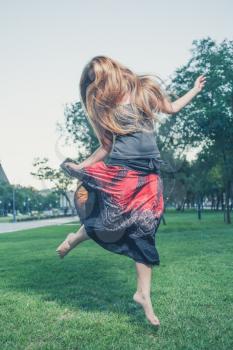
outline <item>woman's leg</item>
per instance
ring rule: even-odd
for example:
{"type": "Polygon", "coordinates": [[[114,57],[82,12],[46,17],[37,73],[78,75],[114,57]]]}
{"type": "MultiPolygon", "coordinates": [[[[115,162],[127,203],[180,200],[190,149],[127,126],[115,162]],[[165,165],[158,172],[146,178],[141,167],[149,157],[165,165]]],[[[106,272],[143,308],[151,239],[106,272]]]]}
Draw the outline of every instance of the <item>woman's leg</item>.
{"type": "Polygon", "coordinates": [[[87,234],[84,225],[81,225],[81,226],[77,232],[75,233],[70,233],[66,238],[59,246],[56,250],[58,254],[60,257],[64,257],[66,255],[75,247],[80,243],[86,240],[90,239],[90,238],[87,234]]]}
{"type": "Polygon", "coordinates": [[[143,308],[146,316],[149,322],[154,325],[159,325],[159,320],[155,314],[154,313],[153,307],[151,301],[151,284],[152,268],[151,266],[136,262],[137,282],[137,290],[135,293],[133,297],[134,301],[140,304],[143,308]]]}

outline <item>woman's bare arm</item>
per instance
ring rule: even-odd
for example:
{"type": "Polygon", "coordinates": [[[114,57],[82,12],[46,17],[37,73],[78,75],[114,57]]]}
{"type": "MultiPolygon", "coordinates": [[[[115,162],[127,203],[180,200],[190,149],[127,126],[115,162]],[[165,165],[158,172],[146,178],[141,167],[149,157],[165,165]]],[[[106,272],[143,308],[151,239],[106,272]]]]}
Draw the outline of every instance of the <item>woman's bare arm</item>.
{"type": "Polygon", "coordinates": [[[102,145],[94,151],[89,157],[78,165],[82,167],[91,165],[101,160],[102,160],[110,153],[111,149],[111,148],[105,149],[102,145]]]}
{"type": "Polygon", "coordinates": [[[191,89],[185,94],[173,102],[169,102],[166,98],[164,98],[163,103],[161,103],[159,107],[161,111],[161,112],[169,114],[174,114],[178,112],[184,107],[201,91],[204,86],[206,78],[202,75],[195,80],[194,87],[191,89]]]}
{"type": "Polygon", "coordinates": [[[110,153],[111,149],[111,145],[109,143],[109,146],[105,147],[102,146],[104,145],[99,146],[89,157],[82,162],[78,164],[70,162],[66,162],[66,166],[67,166],[74,170],[78,170],[86,166],[92,165],[99,161],[104,159],[110,153]]]}

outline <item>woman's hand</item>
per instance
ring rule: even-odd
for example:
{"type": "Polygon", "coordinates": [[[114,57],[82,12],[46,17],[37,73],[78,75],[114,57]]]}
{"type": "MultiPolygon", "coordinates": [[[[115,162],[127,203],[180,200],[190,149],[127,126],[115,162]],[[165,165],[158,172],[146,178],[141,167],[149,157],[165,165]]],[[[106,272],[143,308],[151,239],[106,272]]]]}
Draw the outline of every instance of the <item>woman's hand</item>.
{"type": "Polygon", "coordinates": [[[99,148],[95,150],[96,151],[92,154],[86,159],[80,163],[78,164],[74,162],[73,163],[71,158],[67,158],[67,162],[65,159],[61,165],[61,168],[65,171],[71,176],[77,177],[77,171],[82,169],[85,167],[90,166],[98,162],[103,160],[109,153],[111,149],[107,147],[107,149],[106,150],[103,146],[99,146],[99,148]]]}
{"type": "Polygon", "coordinates": [[[204,75],[200,75],[196,80],[194,84],[193,90],[194,88],[197,92],[198,93],[204,88],[206,80],[206,77],[204,75]]]}
{"type": "Polygon", "coordinates": [[[81,168],[81,164],[82,163],[78,164],[71,162],[65,162],[65,166],[71,169],[72,170],[80,170],[81,168]]]}

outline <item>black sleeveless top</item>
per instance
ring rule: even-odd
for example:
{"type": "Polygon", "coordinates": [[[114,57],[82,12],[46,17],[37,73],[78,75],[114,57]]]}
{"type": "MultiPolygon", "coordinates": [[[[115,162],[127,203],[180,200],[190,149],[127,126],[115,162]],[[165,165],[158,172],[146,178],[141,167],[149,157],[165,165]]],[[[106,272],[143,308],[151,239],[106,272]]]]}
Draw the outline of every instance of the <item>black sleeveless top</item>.
{"type": "Polygon", "coordinates": [[[115,137],[111,151],[109,155],[111,158],[118,159],[126,159],[145,158],[149,158],[153,157],[156,158],[160,158],[160,153],[158,149],[155,137],[154,131],[139,131],[124,135],[114,135],[115,137]]]}
{"type": "Polygon", "coordinates": [[[147,173],[152,171],[153,172],[159,173],[160,164],[163,162],[161,158],[159,150],[157,146],[155,134],[153,126],[147,123],[148,127],[144,127],[142,130],[123,135],[117,134],[113,134],[113,141],[112,148],[107,158],[106,163],[111,165],[122,165],[126,166],[131,169],[134,169],[144,171],[147,173]]]}

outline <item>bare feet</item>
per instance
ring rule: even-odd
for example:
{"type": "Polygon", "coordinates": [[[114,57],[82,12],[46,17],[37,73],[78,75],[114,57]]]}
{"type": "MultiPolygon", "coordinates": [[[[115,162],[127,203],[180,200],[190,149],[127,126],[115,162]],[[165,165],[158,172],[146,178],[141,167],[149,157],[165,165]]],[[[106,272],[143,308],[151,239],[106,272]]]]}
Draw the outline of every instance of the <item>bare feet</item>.
{"type": "Polygon", "coordinates": [[[152,305],[151,300],[148,296],[147,299],[143,294],[137,291],[134,295],[133,298],[134,301],[142,306],[144,310],[146,317],[151,324],[155,326],[159,326],[160,324],[160,322],[156,315],[154,313],[152,305]]]}
{"type": "Polygon", "coordinates": [[[70,250],[74,247],[75,239],[74,239],[76,235],[75,233],[69,233],[65,240],[60,244],[56,250],[61,259],[65,257],[64,256],[68,254],[70,250]]]}

